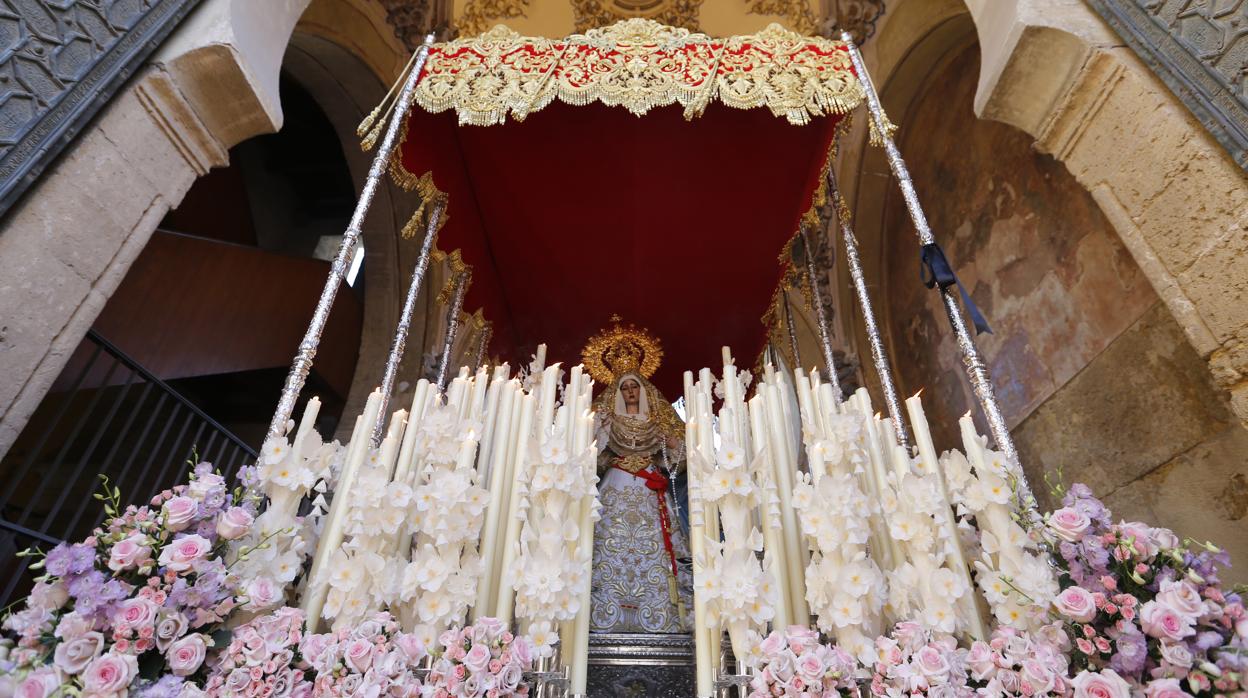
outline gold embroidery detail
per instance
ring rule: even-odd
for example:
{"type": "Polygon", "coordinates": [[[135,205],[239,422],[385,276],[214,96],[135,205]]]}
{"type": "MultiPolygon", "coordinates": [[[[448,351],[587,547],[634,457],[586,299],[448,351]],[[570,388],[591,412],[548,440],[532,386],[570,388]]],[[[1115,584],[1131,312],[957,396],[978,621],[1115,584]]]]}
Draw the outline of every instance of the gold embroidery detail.
{"type": "Polygon", "coordinates": [[[439,45],[431,52],[415,96],[416,103],[434,114],[454,108],[461,124],[491,125],[504,123],[508,115],[518,120],[556,100],[582,106],[595,101],[624,107],[638,116],[656,107],[679,103],[689,119],[699,116],[714,98],[737,109],[765,107],[798,126],[819,115],[848,113],[862,102],[864,91],[852,71],[852,63],[841,41],[801,36],[774,23],[758,34],[720,40],[646,19],[631,19],[561,40],[522,36],[500,24],[483,35],[439,45]]]}
{"type": "Polygon", "coordinates": [[[421,232],[428,229],[429,219],[432,215],[436,202],[441,202],[442,210],[438,220],[436,229],[432,232],[436,235],[444,226],[449,218],[448,204],[448,198],[446,194],[438,189],[433,180],[432,172],[427,172],[418,178],[413,176],[402,168],[401,162],[396,159],[391,161],[391,171],[393,175],[396,164],[403,171],[401,176],[411,179],[410,186],[402,187],[408,191],[415,190],[422,202],[402,229],[401,236],[405,239],[409,239],[421,232]]]}

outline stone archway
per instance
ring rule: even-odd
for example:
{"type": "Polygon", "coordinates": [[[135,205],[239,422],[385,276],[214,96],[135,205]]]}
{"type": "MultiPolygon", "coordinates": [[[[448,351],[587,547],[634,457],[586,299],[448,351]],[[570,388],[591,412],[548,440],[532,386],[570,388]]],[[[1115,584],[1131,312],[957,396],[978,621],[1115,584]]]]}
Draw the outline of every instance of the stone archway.
{"type": "MultiPolygon", "coordinates": [[[[1228,320],[1224,333],[1234,342],[1232,314],[1213,302],[1200,306],[1160,258],[1145,232],[1181,222],[1191,241],[1216,259],[1232,251],[1242,228],[1226,208],[1248,191],[1241,174],[1202,130],[1167,139],[1166,129],[1199,128],[1124,50],[1109,48],[1103,27],[1080,3],[1045,3],[1044,14],[1027,12],[1029,3],[897,2],[865,52],[886,109],[903,128],[898,137],[936,233],[971,292],[999,331],[981,342],[1033,484],[1043,491],[1043,477],[1064,465],[1067,477],[1089,482],[1123,516],[1149,518],[1189,535],[1236,543],[1225,532],[1246,516],[1238,502],[1248,478],[1248,433],[1212,377],[1234,397],[1236,388],[1217,373],[1231,352],[1209,349],[1212,318],[1228,320]],[[1145,187],[1161,198],[1200,183],[1208,189],[1168,208],[1162,219],[1149,218],[1145,187]],[[1132,163],[1123,153],[1147,153],[1152,171],[1132,163]],[[1161,168],[1158,158],[1191,158],[1188,166],[1161,168]],[[1159,129],[1158,138],[1146,138],[1151,105],[1159,129]],[[1102,85],[1093,78],[1111,62],[1113,81],[1102,85]],[[1120,195],[1140,203],[1136,214],[1126,214],[1120,195]],[[1102,162],[1087,159],[1096,147],[1102,162]]],[[[859,121],[837,164],[852,209],[886,337],[903,392],[925,387],[929,415],[946,424],[974,404],[937,299],[918,283],[917,242],[881,150],[865,147],[865,124],[859,121]]],[[[855,309],[847,334],[861,346],[864,332],[855,309]]],[[[1233,298],[1246,281],[1223,274],[1224,288],[1233,298]]],[[[942,448],[956,446],[956,436],[936,430],[942,448]]],[[[841,288],[849,288],[845,269],[839,270],[841,288]]],[[[840,307],[853,307],[846,291],[840,307]]]]}

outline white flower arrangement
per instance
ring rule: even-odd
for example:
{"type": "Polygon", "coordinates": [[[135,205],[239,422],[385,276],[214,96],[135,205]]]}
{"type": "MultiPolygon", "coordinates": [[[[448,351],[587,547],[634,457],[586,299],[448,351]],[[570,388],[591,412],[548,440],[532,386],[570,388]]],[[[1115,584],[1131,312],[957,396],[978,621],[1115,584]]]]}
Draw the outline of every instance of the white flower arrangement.
{"type": "Polygon", "coordinates": [[[954,450],[946,453],[939,459],[954,502],[962,519],[962,527],[977,545],[979,553],[974,563],[976,580],[998,623],[1021,630],[1036,631],[1048,621],[1047,612],[1059,591],[1053,572],[1034,542],[1020,524],[1019,498],[1003,454],[986,449],[986,441],[976,434],[968,421],[964,421],[962,432],[968,456],[954,450]],[[973,516],[974,526],[968,521],[973,516]]]}

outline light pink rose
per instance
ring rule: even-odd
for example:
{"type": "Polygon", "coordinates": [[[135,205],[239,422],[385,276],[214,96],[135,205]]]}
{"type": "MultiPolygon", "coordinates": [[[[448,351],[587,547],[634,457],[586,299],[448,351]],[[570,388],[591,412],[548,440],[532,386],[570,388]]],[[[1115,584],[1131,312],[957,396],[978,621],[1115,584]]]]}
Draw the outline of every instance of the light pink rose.
{"type": "Polygon", "coordinates": [[[1075,698],[1130,698],[1130,687],[1127,682],[1111,669],[1105,669],[1100,672],[1081,671],[1071,682],[1075,698]]]}
{"type": "Polygon", "coordinates": [[[37,582],[30,592],[28,606],[41,608],[47,610],[57,610],[64,606],[68,599],[68,590],[66,585],[60,581],[54,582],[37,582]]]}
{"type": "Polygon", "coordinates": [[[284,599],[284,594],[281,586],[272,579],[264,575],[248,581],[245,590],[248,600],[246,607],[252,610],[263,610],[279,605],[284,599]]]}
{"type": "Polygon", "coordinates": [[[191,534],[178,539],[165,547],[161,552],[159,559],[160,564],[175,572],[184,572],[190,570],[195,562],[206,557],[211,550],[211,544],[204,538],[196,534],[191,534]]]}
{"type": "Polygon", "coordinates": [[[186,496],[176,496],[166,501],[162,508],[162,513],[165,518],[165,527],[171,531],[178,532],[187,528],[197,515],[199,505],[196,500],[186,496]]]}
{"type": "Polygon", "coordinates": [[[474,644],[462,659],[462,663],[471,673],[476,674],[486,669],[491,658],[491,654],[488,648],[483,644],[474,644]]]}
{"type": "Polygon", "coordinates": [[[913,652],[926,643],[926,636],[922,626],[915,622],[911,621],[903,621],[896,624],[895,629],[893,633],[901,647],[908,652],[913,652]]]}
{"type": "Polygon", "coordinates": [[[532,664],[534,648],[532,641],[526,637],[517,637],[510,646],[514,658],[521,668],[528,668],[532,664]]]}
{"type": "Polygon", "coordinates": [[[113,616],[114,625],[124,623],[135,629],[142,627],[154,625],[159,607],[148,599],[140,597],[134,597],[121,602],[113,616]]]}
{"type": "Polygon", "coordinates": [[[1053,687],[1056,678],[1053,670],[1040,661],[1030,659],[1023,662],[1020,674],[1021,679],[1029,684],[1033,690],[1029,695],[1042,694],[1047,694],[1053,687]]]}
{"type": "Polygon", "coordinates": [[[1157,554],[1157,547],[1152,538],[1152,527],[1140,522],[1119,522],[1119,534],[1122,539],[1131,538],[1133,547],[1137,555],[1147,558],[1157,554]]]}
{"type": "Polygon", "coordinates": [[[970,671],[973,678],[981,681],[990,678],[996,670],[995,654],[990,645],[982,641],[974,641],[965,659],[966,664],[970,671]]]}
{"type": "Polygon", "coordinates": [[[422,641],[414,634],[401,633],[396,638],[395,643],[404,653],[410,663],[414,664],[418,663],[428,655],[427,649],[422,641]]]}
{"type": "Polygon", "coordinates": [[[951,668],[943,653],[937,648],[929,645],[922,648],[915,655],[916,662],[919,669],[931,684],[944,684],[948,679],[951,668]]]}
{"type": "Polygon", "coordinates": [[[126,569],[138,567],[151,558],[151,549],[146,543],[146,535],[135,533],[114,544],[110,550],[110,557],[107,564],[112,571],[121,571],[126,569]]]}
{"type": "Polygon", "coordinates": [[[1194,620],[1200,616],[1204,609],[1204,603],[1198,590],[1193,584],[1186,580],[1173,581],[1173,580],[1162,581],[1156,600],[1168,606],[1184,616],[1194,620]]]}
{"type": "Polygon", "coordinates": [[[798,625],[789,625],[785,632],[790,649],[797,655],[801,655],[819,644],[819,640],[818,633],[806,626],[798,625]]]}
{"type": "Polygon", "coordinates": [[[47,698],[57,691],[61,684],[54,671],[47,669],[41,669],[30,673],[18,686],[13,698],[47,698]]]}
{"type": "Polygon", "coordinates": [[[1195,632],[1191,625],[1191,620],[1167,605],[1154,600],[1144,604],[1140,611],[1140,625],[1146,634],[1161,639],[1178,640],[1191,635],[1195,632]]]}
{"type": "Polygon", "coordinates": [[[171,644],[185,634],[188,627],[188,620],[181,612],[165,610],[159,613],[155,633],[155,638],[158,650],[162,652],[166,651],[171,644]]]}
{"type": "Polygon", "coordinates": [[[795,664],[796,657],[787,649],[782,651],[771,659],[769,667],[778,679],[782,681],[789,681],[794,675],[796,669],[795,664]]]}
{"type": "Polygon", "coordinates": [[[1154,546],[1160,550],[1169,550],[1181,547],[1181,542],[1178,536],[1172,530],[1165,528],[1152,528],[1150,531],[1150,538],[1154,546]]]}
{"type": "Polygon", "coordinates": [[[1062,539],[1072,542],[1077,542],[1082,539],[1090,525],[1090,520],[1085,514],[1073,508],[1066,507],[1053,511],[1049,516],[1047,523],[1050,529],[1062,539]]]}
{"type": "Polygon", "coordinates": [[[473,626],[474,634],[473,638],[475,642],[493,642],[499,639],[499,638],[506,629],[505,624],[497,618],[491,617],[484,617],[477,619],[473,626]]]}
{"type": "Polygon", "coordinates": [[[1145,698],[1191,698],[1192,695],[1183,690],[1179,681],[1177,678],[1164,678],[1151,681],[1146,685],[1144,694],[1145,698]]]}
{"type": "Polygon", "coordinates": [[[53,634],[64,642],[78,638],[93,630],[93,621],[86,618],[75,612],[71,612],[62,616],[53,634]]]}
{"type": "Polygon", "coordinates": [[[232,507],[221,515],[217,522],[216,530],[219,536],[226,540],[234,540],[245,534],[252,525],[254,518],[247,510],[241,507],[232,507]]]}
{"type": "Polygon", "coordinates": [[[765,656],[772,656],[779,652],[787,646],[786,640],[783,634],[778,631],[774,631],[761,641],[760,650],[765,656]]]}
{"type": "Polygon", "coordinates": [[[127,654],[118,654],[111,651],[98,657],[89,664],[82,674],[83,692],[95,696],[119,696],[124,694],[135,677],[138,670],[137,656],[127,654]]]}
{"type": "Polygon", "coordinates": [[[510,695],[518,686],[522,678],[522,671],[520,667],[515,664],[508,664],[502,671],[499,677],[499,686],[505,695],[510,695]]]}
{"type": "Polygon", "coordinates": [[[1061,614],[1077,622],[1086,623],[1092,620],[1095,616],[1097,611],[1093,595],[1083,587],[1073,586],[1062,591],[1054,600],[1054,605],[1061,614]]]}
{"type": "Polygon", "coordinates": [[[173,674],[177,676],[188,676],[196,672],[204,662],[207,647],[203,636],[199,634],[192,634],[174,642],[166,653],[166,657],[173,674]]]}
{"type": "Polygon", "coordinates": [[[799,656],[796,667],[797,673],[804,678],[807,682],[814,683],[822,680],[823,675],[826,669],[826,665],[824,661],[817,652],[809,651],[799,656]]]}
{"type": "Polygon", "coordinates": [[[54,654],[54,665],[68,675],[76,675],[83,671],[91,661],[101,654],[106,640],[101,632],[88,632],[72,640],[58,644],[54,654]]]}
{"type": "Polygon", "coordinates": [[[343,653],[344,660],[353,671],[363,674],[369,669],[373,662],[374,656],[374,645],[366,639],[356,639],[348,642],[343,653]]]}
{"type": "Polygon", "coordinates": [[[1190,650],[1184,642],[1176,642],[1162,641],[1160,644],[1160,654],[1162,659],[1177,669],[1188,669],[1194,664],[1194,657],[1190,650]]]}

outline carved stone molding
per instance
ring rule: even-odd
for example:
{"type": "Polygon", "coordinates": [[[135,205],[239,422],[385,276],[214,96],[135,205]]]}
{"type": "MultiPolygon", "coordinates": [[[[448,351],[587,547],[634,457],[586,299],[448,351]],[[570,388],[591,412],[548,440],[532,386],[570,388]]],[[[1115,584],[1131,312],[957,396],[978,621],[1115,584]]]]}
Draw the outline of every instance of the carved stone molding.
{"type": "Polygon", "coordinates": [[[8,208],[159,44],[200,0],[0,0],[0,214],[8,208]]]}
{"type": "Polygon", "coordinates": [[[839,36],[841,30],[849,31],[859,45],[874,35],[876,23],[885,10],[884,0],[749,0],[748,11],[755,14],[775,15],[783,17],[788,28],[805,35],[839,36]]]}
{"type": "Polygon", "coordinates": [[[590,29],[609,25],[623,19],[638,18],[652,19],[666,25],[699,31],[699,13],[703,0],[572,0],[575,28],[576,32],[584,32],[590,29]]]}
{"type": "Polygon", "coordinates": [[[1211,133],[1241,167],[1248,168],[1248,0],[1088,0],[1088,4],[1103,17],[1211,133]]]}
{"type": "Polygon", "coordinates": [[[396,35],[408,48],[413,50],[422,43],[426,34],[433,32],[441,38],[449,38],[451,19],[451,10],[452,0],[380,0],[386,11],[389,24],[394,27],[396,35]]]}
{"type": "Polygon", "coordinates": [[[525,16],[529,5],[529,0],[469,0],[461,16],[456,19],[456,28],[459,36],[473,36],[486,32],[497,24],[507,20],[525,16]]]}

